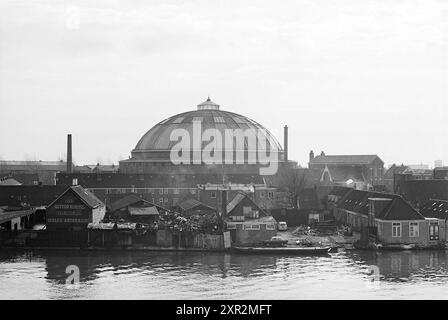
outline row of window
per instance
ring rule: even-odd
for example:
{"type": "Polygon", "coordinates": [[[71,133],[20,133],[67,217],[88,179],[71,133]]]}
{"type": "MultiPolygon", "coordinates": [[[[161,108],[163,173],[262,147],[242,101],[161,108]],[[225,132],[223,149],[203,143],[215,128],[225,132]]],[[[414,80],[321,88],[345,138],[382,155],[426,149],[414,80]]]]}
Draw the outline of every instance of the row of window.
{"type": "MultiPolygon", "coordinates": [[[[430,223],[429,228],[429,239],[432,240],[439,240],[439,227],[438,223],[430,223]]],[[[419,223],[417,222],[410,222],[409,225],[409,237],[419,237],[419,223]]],[[[392,237],[401,237],[402,235],[402,224],[399,222],[395,222],[393,223],[392,224],[392,237]]]]}
{"type": "MultiPolygon", "coordinates": [[[[230,224],[226,226],[228,230],[236,230],[237,228],[237,226],[239,226],[244,230],[260,230],[262,224],[230,224]]],[[[265,224],[265,229],[268,230],[275,230],[275,224],[265,224]]]]}

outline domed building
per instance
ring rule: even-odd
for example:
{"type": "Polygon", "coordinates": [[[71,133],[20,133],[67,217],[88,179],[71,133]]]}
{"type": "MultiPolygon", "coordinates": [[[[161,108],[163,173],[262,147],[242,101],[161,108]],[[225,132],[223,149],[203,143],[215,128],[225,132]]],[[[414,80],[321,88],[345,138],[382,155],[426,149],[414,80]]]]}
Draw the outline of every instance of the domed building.
{"type": "MultiPolygon", "coordinates": [[[[250,174],[258,174],[261,168],[269,166],[259,158],[260,152],[267,155],[271,162],[276,161],[279,165],[287,160],[287,154],[273,135],[259,123],[245,116],[235,113],[221,110],[219,105],[209,99],[198,105],[197,110],[181,113],[170,117],[160,122],[145,133],[131,152],[131,157],[120,162],[120,173],[145,174],[159,173],[204,174],[208,173],[231,174],[245,173],[250,174]],[[215,142],[213,150],[209,154],[219,161],[205,161],[202,156],[204,151],[211,142],[215,142]],[[181,155],[184,161],[180,163],[173,161],[173,154],[176,158],[181,155]],[[246,132],[258,132],[256,136],[248,136],[246,132]],[[207,133],[212,134],[213,138],[202,136],[207,133]],[[178,151],[180,144],[182,150],[178,151]],[[241,136],[241,132],[247,135],[241,136]]],[[[285,141],[287,141],[287,131],[285,126],[285,141]]]]}

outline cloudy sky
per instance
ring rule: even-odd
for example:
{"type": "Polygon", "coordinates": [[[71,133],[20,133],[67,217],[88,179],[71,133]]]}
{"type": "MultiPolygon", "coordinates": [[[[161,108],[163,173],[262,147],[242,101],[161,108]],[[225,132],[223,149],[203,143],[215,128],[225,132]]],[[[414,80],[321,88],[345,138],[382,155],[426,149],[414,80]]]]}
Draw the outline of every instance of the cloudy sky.
{"type": "Polygon", "coordinates": [[[243,114],[263,124],[282,141],[283,124],[290,126],[290,156],[305,166],[311,149],[318,153],[323,150],[328,154],[378,154],[386,163],[433,164],[436,158],[448,163],[448,0],[375,0],[225,1],[114,1],[108,0],[68,1],[0,1],[0,159],[28,159],[55,160],[66,156],[66,133],[73,133],[76,164],[110,163],[127,158],[141,136],[155,124],[169,116],[196,108],[208,95],[225,110],[243,114]]]}

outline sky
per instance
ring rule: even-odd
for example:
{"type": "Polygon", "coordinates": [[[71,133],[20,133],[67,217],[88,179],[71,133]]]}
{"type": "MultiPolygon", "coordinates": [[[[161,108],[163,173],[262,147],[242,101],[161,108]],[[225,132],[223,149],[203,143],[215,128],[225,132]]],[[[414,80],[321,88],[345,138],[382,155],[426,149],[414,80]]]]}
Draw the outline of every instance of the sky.
{"type": "Polygon", "coordinates": [[[65,160],[67,134],[72,133],[75,164],[115,163],[128,157],[142,135],[158,122],[177,113],[193,110],[209,96],[225,110],[242,114],[264,125],[282,144],[284,124],[289,126],[289,157],[306,167],[309,152],[332,154],[378,154],[386,164],[434,164],[435,159],[448,163],[448,1],[444,0],[287,0],[277,1],[255,0],[127,1],[107,0],[65,1],[0,1],[0,160],[65,160]]]}

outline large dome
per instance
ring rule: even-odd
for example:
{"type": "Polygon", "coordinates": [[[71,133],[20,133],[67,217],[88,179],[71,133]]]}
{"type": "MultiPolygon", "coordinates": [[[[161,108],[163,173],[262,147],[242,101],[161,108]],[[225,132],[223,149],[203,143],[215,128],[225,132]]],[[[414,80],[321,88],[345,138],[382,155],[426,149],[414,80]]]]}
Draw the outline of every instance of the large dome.
{"type": "MultiPolygon", "coordinates": [[[[178,129],[183,129],[189,132],[191,137],[193,134],[193,121],[201,121],[202,132],[208,129],[218,129],[224,138],[225,129],[242,129],[243,131],[249,129],[257,129],[266,131],[266,143],[267,149],[282,150],[281,146],[272,134],[260,124],[253,120],[239,114],[220,110],[218,105],[208,98],[205,102],[199,104],[197,110],[186,112],[172,116],[160,122],[153,127],[141,138],[132,152],[134,156],[140,157],[145,153],[153,151],[168,151],[179,142],[170,140],[170,136],[173,130],[178,129]],[[273,144],[271,148],[270,140],[273,144]]],[[[245,148],[247,151],[247,139],[245,142],[245,148]]]]}

